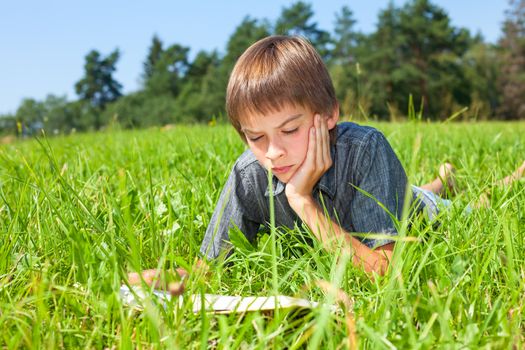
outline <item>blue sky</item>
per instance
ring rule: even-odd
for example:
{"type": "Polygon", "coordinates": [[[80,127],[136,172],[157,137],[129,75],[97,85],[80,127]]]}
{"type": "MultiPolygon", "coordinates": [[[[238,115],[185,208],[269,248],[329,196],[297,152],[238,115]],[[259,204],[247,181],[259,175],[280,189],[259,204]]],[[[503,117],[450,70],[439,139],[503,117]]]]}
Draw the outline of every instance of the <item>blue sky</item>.
{"type": "MultiPolygon", "coordinates": [[[[265,18],[273,22],[279,15],[283,7],[288,6],[292,1],[272,0],[205,0],[140,1],[136,0],[82,1],[51,0],[47,1],[35,1],[18,0],[0,2],[0,114],[14,112],[23,98],[30,97],[42,100],[47,94],[66,95],[71,100],[75,99],[74,84],[82,77],[84,57],[92,48],[106,54],[118,47],[122,54],[117,66],[116,79],[123,84],[125,93],[136,90],[140,87],[139,77],[142,71],[142,64],[153,35],[157,34],[165,44],[177,43],[191,47],[191,55],[202,49],[209,51],[216,48],[222,53],[228,38],[246,15],[259,19],[265,18]]],[[[454,26],[467,28],[474,33],[480,31],[487,41],[496,42],[500,35],[504,12],[508,5],[507,0],[433,0],[448,12],[454,26]]],[[[310,0],[315,14],[314,19],[322,29],[332,32],[335,15],[344,4],[351,8],[357,21],[356,28],[366,33],[374,30],[378,12],[387,6],[388,0],[347,1],[337,0],[310,0]]],[[[397,5],[404,4],[405,0],[394,0],[397,5]]]]}

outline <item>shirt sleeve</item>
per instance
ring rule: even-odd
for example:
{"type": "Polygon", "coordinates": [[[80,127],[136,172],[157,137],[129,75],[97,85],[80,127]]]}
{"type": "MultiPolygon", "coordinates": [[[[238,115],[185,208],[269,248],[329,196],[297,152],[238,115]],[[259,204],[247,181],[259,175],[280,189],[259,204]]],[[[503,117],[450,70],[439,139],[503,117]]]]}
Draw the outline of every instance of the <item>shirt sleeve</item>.
{"type": "MultiPolygon", "coordinates": [[[[369,134],[355,159],[355,164],[349,169],[355,169],[356,172],[353,183],[355,187],[355,195],[350,205],[351,209],[352,225],[357,233],[373,233],[393,236],[397,234],[396,220],[401,220],[407,185],[407,177],[402,165],[385,137],[379,131],[375,130],[369,134]]],[[[395,241],[381,238],[364,238],[362,242],[372,249],[395,241]]]]}
{"type": "Polygon", "coordinates": [[[249,241],[254,241],[260,223],[252,215],[258,212],[254,206],[253,199],[255,195],[248,179],[242,177],[242,175],[235,164],[222,191],[207,229],[201,245],[200,252],[202,256],[211,259],[217,258],[221,253],[230,249],[231,245],[228,232],[236,227],[244,234],[249,241]]]}

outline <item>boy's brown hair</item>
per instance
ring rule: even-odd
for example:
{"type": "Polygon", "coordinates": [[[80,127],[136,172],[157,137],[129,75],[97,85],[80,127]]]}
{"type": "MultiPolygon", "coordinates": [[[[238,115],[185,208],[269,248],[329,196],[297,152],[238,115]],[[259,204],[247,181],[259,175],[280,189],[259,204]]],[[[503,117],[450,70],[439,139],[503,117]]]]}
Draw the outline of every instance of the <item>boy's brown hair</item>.
{"type": "Polygon", "coordinates": [[[308,108],[311,112],[323,115],[331,115],[338,106],[332,81],[325,65],[320,56],[309,42],[305,39],[300,37],[280,36],[271,36],[260,40],[249,47],[239,58],[230,76],[227,89],[226,108],[230,121],[245,142],[245,136],[241,129],[240,121],[243,116],[257,114],[265,114],[276,111],[290,104],[308,108]]]}

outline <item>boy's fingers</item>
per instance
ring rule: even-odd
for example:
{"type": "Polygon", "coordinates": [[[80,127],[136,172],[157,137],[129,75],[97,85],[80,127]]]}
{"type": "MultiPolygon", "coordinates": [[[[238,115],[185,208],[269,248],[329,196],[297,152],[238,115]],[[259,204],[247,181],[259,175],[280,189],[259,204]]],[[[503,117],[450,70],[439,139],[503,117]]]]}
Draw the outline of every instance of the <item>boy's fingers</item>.
{"type": "Polygon", "coordinates": [[[156,289],[157,288],[165,289],[169,284],[167,286],[166,282],[173,279],[185,280],[188,275],[188,273],[185,269],[181,268],[176,268],[175,273],[172,271],[166,271],[166,272],[155,269],[151,269],[145,270],[140,273],[132,272],[127,274],[128,280],[129,285],[141,285],[143,280],[146,285],[150,286],[154,285],[156,289]]]}
{"type": "Polygon", "coordinates": [[[179,296],[183,294],[185,288],[183,282],[171,282],[170,284],[169,282],[168,289],[169,293],[173,296],[179,296]]]}
{"type": "Polygon", "coordinates": [[[130,273],[128,273],[127,278],[129,284],[132,285],[136,285],[141,283],[140,275],[138,273],[134,272],[130,273]]]}
{"type": "Polygon", "coordinates": [[[318,169],[322,169],[323,165],[323,135],[321,125],[320,117],[317,113],[314,117],[314,124],[316,131],[317,138],[316,161],[316,169],[318,172],[318,169]]]}
{"type": "Polygon", "coordinates": [[[183,268],[179,267],[180,268],[176,268],[176,271],[175,269],[177,276],[178,274],[178,277],[182,279],[187,277],[188,276],[188,272],[183,268]]]}
{"type": "Polygon", "coordinates": [[[329,136],[328,129],[326,124],[326,120],[321,117],[320,115],[316,115],[316,123],[318,127],[319,143],[319,148],[317,152],[318,157],[317,160],[317,165],[322,172],[326,171],[330,165],[329,142],[329,136]]]}
{"type": "Polygon", "coordinates": [[[326,165],[328,161],[326,157],[326,122],[320,115],[319,117],[319,129],[321,129],[321,147],[320,151],[322,160],[321,167],[323,171],[326,169],[326,165]]]}
{"type": "Polygon", "coordinates": [[[132,285],[138,285],[142,283],[142,280],[144,280],[146,284],[151,285],[152,282],[154,278],[157,273],[157,270],[153,269],[147,269],[149,270],[145,270],[140,273],[132,272],[133,273],[128,273],[128,283],[132,285]]]}
{"type": "Polygon", "coordinates": [[[330,131],[328,128],[327,122],[325,119],[324,124],[325,133],[324,142],[324,156],[326,169],[328,169],[332,164],[331,156],[330,151],[330,131]]]}
{"type": "Polygon", "coordinates": [[[308,167],[311,167],[315,165],[313,164],[316,160],[316,139],[317,137],[315,128],[313,125],[310,130],[310,134],[307,153],[306,157],[305,162],[308,167]]]}

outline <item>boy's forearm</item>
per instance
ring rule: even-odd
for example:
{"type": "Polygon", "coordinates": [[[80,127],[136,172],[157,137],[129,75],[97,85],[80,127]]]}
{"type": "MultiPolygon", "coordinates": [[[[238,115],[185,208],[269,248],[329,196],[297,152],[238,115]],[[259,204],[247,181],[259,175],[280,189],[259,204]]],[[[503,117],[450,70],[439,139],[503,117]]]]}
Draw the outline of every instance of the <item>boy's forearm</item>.
{"type": "Polygon", "coordinates": [[[351,254],[354,265],[362,267],[367,272],[375,272],[382,275],[387,271],[391,256],[391,251],[382,249],[376,250],[372,250],[355,238],[324,214],[312,197],[290,200],[290,206],[309,227],[313,233],[322,244],[327,251],[336,251],[341,248],[351,254]]]}

